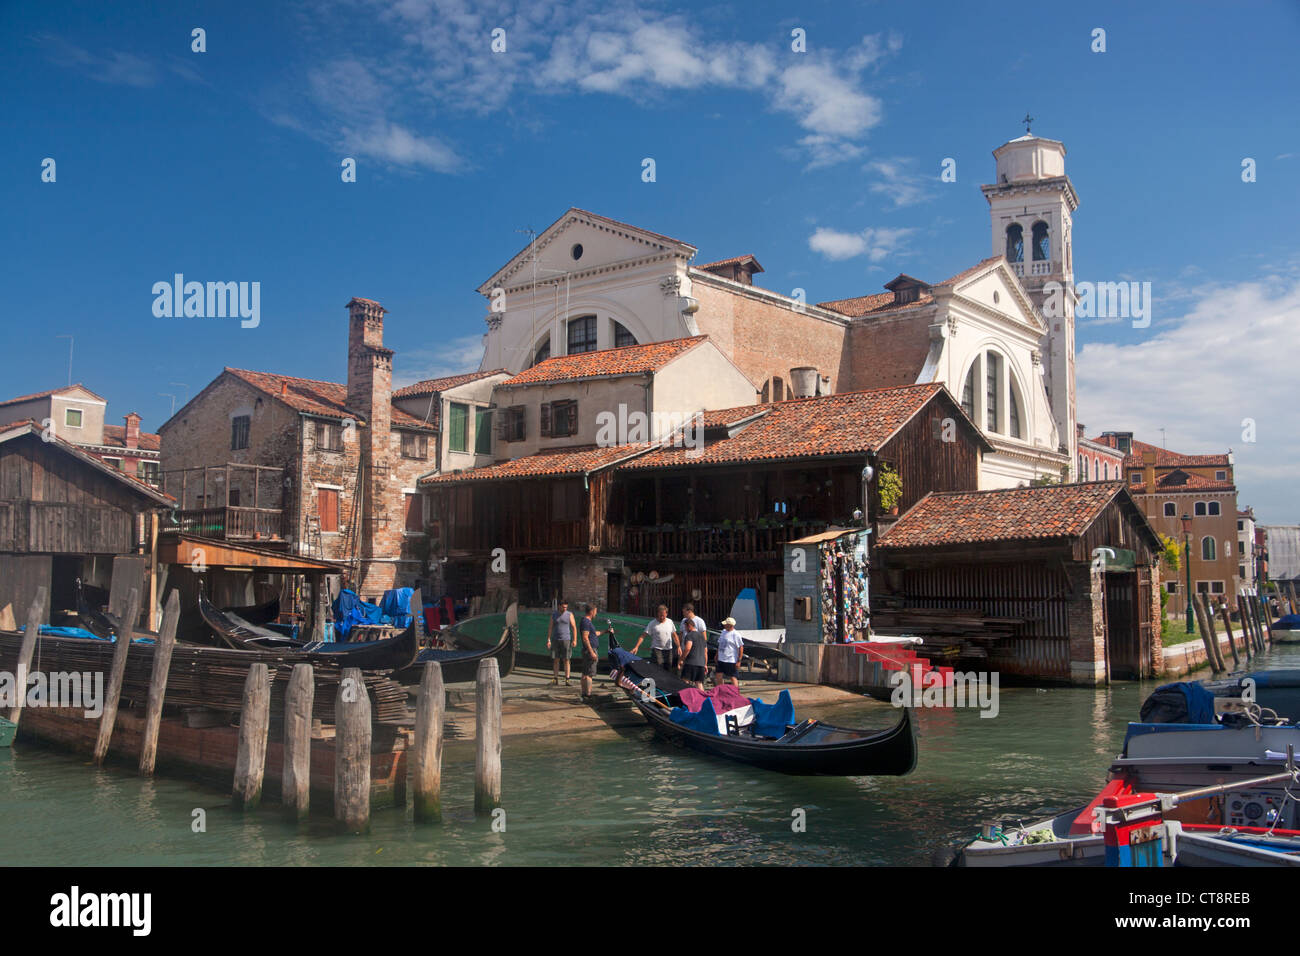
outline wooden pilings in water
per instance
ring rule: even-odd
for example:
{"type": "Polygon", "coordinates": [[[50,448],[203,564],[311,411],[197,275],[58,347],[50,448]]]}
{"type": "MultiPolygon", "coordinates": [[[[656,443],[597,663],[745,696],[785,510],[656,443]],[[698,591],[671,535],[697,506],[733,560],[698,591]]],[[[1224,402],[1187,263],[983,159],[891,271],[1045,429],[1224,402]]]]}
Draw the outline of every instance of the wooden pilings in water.
{"type": "Polygon", "coordinates": [[[26,695],[27,676],[30,671],[31,661],[39,635],[47,591],[44,586],[39,586],[33,601],[29,608],[23,640],[21,645],[17,667],[17,698],[9,712],[8,719],[15,724],[19,724],[26,695]]]}
{"type": "Polygon", "coordinates": [[[179,593],[173,588],[166,604],[157,645],[155,649],[148,697],[139,764],[139,771],[142,775],[151,776],[155,768],[157,746],[170,664],[180,612],[179,593]]]}
{"type": "Polygon", "coordinates": [[[1229,646],[1232,655],[1234,668],[1239,667],[1239,660],[1235,645],[1229,610],[1226,600],[1220,604],[1220,614],[1227,634],[1229,646]]]}
{"type": "Polygon", "coordinates": [[[237,755],[232,797],[235,808],[241,810],[253,810],[260,804],[263,782],[269,725],[270,701],[270,676],[267,664],[260,662],[251,664],[245,686],[240,721],[237,755]]]}
{"type": "Polygon", "coordinates": [[[441,818],[441,792],[442,729],[445,694],[440,664],[435,661],[426,664],[423,672],[417,701],[412,772],[414,783],[414,817],[417,822],[438,822],[441,818]]]}
{"type": "Polygon", "coordinates": [[[370,700],[359,668],[344,668],[336,696],[336,720],[334,808],[335,818],[344,829],[353,832],[366,832],[369,828],[370,800],[370,768],[372,732],[370,700]]]}
{"type": "Polygon", "coordinates": [[[134,635],[135,625],[138,618],[140,601],[139,589],[131,588],[127,602],[126,614],[122,620],[122,627],[117,636],[97,739],[93,752],[93,760],[96,765],[102,765],[107,754],[116,720],[120,696],[125,672],[126,660],[134,635]]]}
{"type": "Polygon", "coordinates": [[[286,815],[298,820],[305,818],[309,810],[310,798],[310,760],[312,717],[315,687],[313,665],[305,663],[295,663],[286,692],[284,715],[284,748],[282,778],[282,802],[286,815]]]}
{"type": "Polygon", "coordinates": [[[1261,621],[1263,629],[1269,645],[1273,642],[1270,605],[1267,599],[1256,596],[1254,600],[1257,612],[1257,619],[1261,621]]]}
{"type": "Polygon", "coordinates": [[[493,657],[480,662],[476,677],[476,753],[475,812],[490,812],[501,804],[501,740],[502,694],[498,663],[493,657]]]}
{"type": "Polygon", "coordinates": [[[1199,595],[1201,609],[1205,616],[1207,629],[1210,635],[1214,658],[1217,663],[1214,667],[1220,671],[1227,671],[1218,638],[1213,606],[1207,594],[1199,595]]]}
{"type": "Polygon", "coordinates": [[[1206,595],[1198,595],[1193,599],[1192,604],[1198,628],[1207,656],[1207,662],[1216,671],[1223,671],[1224,667],[1222,659],[1218,652],[1217,643],[1217,638],[1212,629],[1212,621],[1203,600],[1206,595]]]}

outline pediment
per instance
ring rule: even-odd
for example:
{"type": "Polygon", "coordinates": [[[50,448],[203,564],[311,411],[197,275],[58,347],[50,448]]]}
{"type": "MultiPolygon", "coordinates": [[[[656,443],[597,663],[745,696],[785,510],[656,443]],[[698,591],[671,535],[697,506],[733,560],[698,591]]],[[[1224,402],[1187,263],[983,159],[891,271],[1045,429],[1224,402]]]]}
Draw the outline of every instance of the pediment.
{"type": "Polygon", "coordinates": [[[554,223],[538,235],[532,248],[527,244],[504,266],[478,288],[479,294],[488,295],[494,287],[512,288],[532,280],[533,273],[532,252],[536,251],[538,280],[553,280],[557,275],[586,271],[632,260],[669,254],[689,258],[697,251],[691,244],[572,207],[554,223]]]}

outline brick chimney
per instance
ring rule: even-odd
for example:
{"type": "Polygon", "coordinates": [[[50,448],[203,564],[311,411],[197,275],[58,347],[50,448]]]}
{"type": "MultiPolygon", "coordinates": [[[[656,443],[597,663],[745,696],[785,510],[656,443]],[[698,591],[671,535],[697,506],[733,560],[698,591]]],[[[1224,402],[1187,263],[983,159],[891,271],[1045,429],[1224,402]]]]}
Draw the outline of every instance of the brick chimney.
{"type": "MultiPolygon", "coordinates": [[[[360,551],[363,559],[386,555],[391,551],[391,544],[378,539],[393,536],[383,523],[386,517],[391,523],[396,505],[390,500],[389,449],[391,426],[392,350],[383,347],[383,324],[386,311],[377,301],[353,297],[347,305],[349,312],[347,407],[363,417],[365,425],[355,430],[360,444],[359,456],[366,478],[360,551]]],[[[392,586],[393,565],[384,563],[367,566],[363,563],[361,579],[352,583],[357,590],[378,591],[392,586]]]]}
{"type": "Polygon", "coordinates": [[[127,449],[135,449],[139,447],[141,416],[133,412],[124,416],[125,425],[124,438],[124,444],[127,449]]]}
{"type": "Polygon", "coordinates": [[[1156,453],[1154,448],[1148,447],[1143,450],[1142,461],[1143,459],[1143,478],[1145,486],[1145,490],[1147,494],[1154,494],[1156,490],[1155,483],[1155,475],[1156,453]]]}

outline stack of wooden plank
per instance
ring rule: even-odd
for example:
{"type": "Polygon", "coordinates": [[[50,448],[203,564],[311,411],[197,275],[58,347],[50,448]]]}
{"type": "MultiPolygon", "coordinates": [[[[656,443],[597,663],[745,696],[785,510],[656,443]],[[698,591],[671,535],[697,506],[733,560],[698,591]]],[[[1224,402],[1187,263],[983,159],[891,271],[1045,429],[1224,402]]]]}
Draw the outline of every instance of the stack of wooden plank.
{"type": "MultiPolygon", "coordinates": [[[[269,651],[251,651],[176,644],[169,667],[166,704],[175,707],[201,707],[234,714],[241,710],[244,685],[251,663],[267,662],[271,686],[271,712],[273,719],[283,715],[285,692],[296,655],[269,651]]],[[[46,673],[103,673],[106,687],[115,644],[105,641],[41,636],[33,656],[31,670],[46,673]]],[[[363,672],[363,679],[372,703],[372,717],[377,722],[406,722],[409,717],[406,691],[382,672],[363,672]]],[[[154,644],[134,643],[128,652],[122,692],[123,701],[146,702],[152,673],[154,644]]],[[[312,716],[327,724],[334,723],[334,703],[342,671],[330,661],[313,662],[316,687],[312,716]]],[[[23,634],[14,631],[0,631],[0,670],[15,672],[23,634]]]]}

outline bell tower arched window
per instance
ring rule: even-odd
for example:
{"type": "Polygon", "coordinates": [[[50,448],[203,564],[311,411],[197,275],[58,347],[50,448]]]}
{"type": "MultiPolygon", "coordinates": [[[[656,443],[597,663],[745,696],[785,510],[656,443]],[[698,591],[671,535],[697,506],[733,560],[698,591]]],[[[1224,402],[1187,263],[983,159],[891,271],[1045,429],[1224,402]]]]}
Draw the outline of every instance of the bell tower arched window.
{"type": "Polygon", "coordinates": [[[1008,261],[1014,263],[1023,262],[1023,228],[1018,224],[1014,223],[1007,228],[1006,235],[1006,249],[1005,256],[1008,261]]]}
{"type": "Polygon", "coordinates": [[[1032,257],[1034,261],[1046,261],[1050,259],[1050,249],[1049,230],[1046,222],[1038,221],[1032,226],[1032,257]]]}

